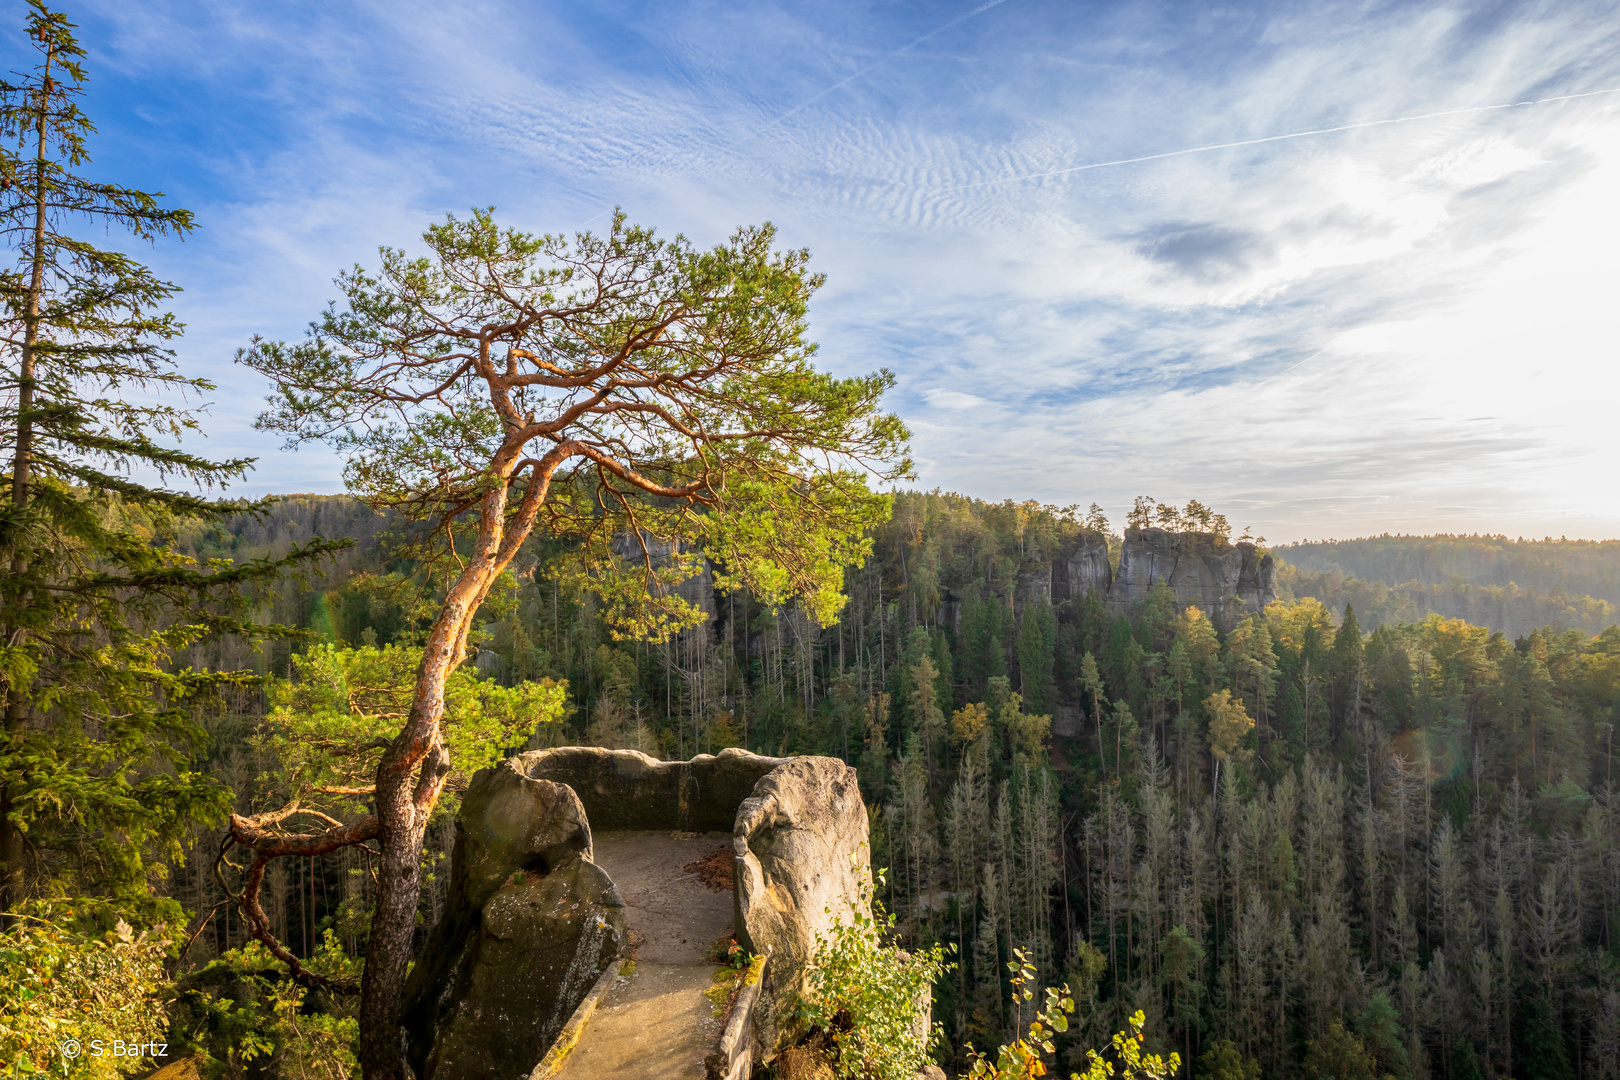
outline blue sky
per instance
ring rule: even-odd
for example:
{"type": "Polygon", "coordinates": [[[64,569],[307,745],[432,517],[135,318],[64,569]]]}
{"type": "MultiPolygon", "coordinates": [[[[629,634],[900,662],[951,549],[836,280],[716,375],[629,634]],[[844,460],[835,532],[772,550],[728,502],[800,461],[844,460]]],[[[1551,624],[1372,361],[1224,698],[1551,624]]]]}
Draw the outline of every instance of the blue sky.
{"type": "Polygon", "coordinates": [[[1620,92],[1620,27],[1613,2],[1428,4],[1000,3],[176,3],[92,0],[69,8],[89,49],[96,172],[168,194],[199,216],[195,238],[146,252],[156,269],[184,286],[182,366],[219,383],[205,452],[261,456],[249,491],[340,491],[340,463],[316,448],[289,454],[251,428],[265,388],[230,358],[253,332],[293,337],[332,295],[331,277],[385,243],[408,246],[428,222],[478,204],[537,232],[598,226],[616,204],[637,221],[713,243],[738,224],[769,219],[829,277],[811,312],[823,363],[842,372],[889,366],[900,378],[892,404],[914,428],[921,483],[984,497],[1103,504],[1117,520],[1137,493],[1180,502],[1195,496],[1276,541],[1390,531],[1500,531],[1515,535],[1620,536],[1614,413],[1620,380],[1620,92]]]}

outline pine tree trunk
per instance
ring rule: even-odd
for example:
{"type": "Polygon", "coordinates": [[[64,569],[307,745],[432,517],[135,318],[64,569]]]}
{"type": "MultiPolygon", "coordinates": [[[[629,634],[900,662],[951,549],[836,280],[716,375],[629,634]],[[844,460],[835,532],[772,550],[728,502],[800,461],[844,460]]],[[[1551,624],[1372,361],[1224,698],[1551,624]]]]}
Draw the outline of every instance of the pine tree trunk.
{"type": "Polygon", "coordinates": [[[448,755],[439,741],[438,723],[442,716],[444,682],[460,657],[464,639],[452,643],[448,603],[424,653],[411,714],[406,726],[379,764],[375,803],[379,822],[379,850],[376,897],[362,982],[360,1015],[361,1063],[366,1080],[404,1080],[408,1075],[400,1027],[405,979],[412,952],[420,889],[420,870],[425,828],[432,803],[421,809],[416,788],[435,783],[432,774],[448,766],[448,755]],[[411,784],[420,760],[422,782],[411,784]]]}
{"type": "Polygon", "coordinates": [[[556,465],[548,461],[562,452],[554,450],[530,480],[531,487],[511,524],[506,523],[507,487],[522,445],[504,447],[490,467],[496,482],[483,499],[479,534],[470,558],[446,597],[426,643],[413,691],[412,707],[406,724],[379,761],[375,791],[380,850],[376,897],[361,991],[360,1022],[361,1062],[364,1080],[405,1080],[410,1076],[400,1024],[406,975],[412,953],[419,901],[425,829],[451,766],[441,729],[446,679],[464,659],[471,622],[490,589],[530,531],[556,465]]]}
{"type": "Polygon", "coordinates": [[[377,806],[380,826],[377,892],[363,977],[359,1018],[361,1037],[361,1063],[365,1080],[403,1080],[410,1075],[404,1061],[404,1042],[399,1023],[403,1005],[402,992],[412,951],[420,885],[420,867],[424,829],[417,821],[407,787],[402,783],[386,798],[379,784],[377,806]]]}

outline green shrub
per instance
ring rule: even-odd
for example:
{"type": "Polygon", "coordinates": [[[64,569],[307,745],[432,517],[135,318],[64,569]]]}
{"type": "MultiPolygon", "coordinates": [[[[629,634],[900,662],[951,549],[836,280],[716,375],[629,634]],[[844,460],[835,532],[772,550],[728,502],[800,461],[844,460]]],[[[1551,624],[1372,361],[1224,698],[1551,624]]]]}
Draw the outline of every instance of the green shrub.
{"type": "MultiPolygon", "coordinates": [[[[258,942],[249,942],[188,975],[178,983],[173,1022],[171,1053],[200,1053],[205,1058],[204,1076],[239,1077],[251,1074],[326,1080],[347,1080],[358,1076],[358,1043],[357,998],[353,995],[335,996],[309,989],[287,977],[285,967],[258,942]]],[[[361,961],[347,957],[332,930],[326,929],[322,946],[308,961],[309,968],[334,980],[357,982],[361,961]]]]}
{"type": "MultiPolygon", "coordinates": [[[[1048,1070],[1043,1055],[1054,1055],[1053,1036],[1068,1029],[1068,1016],[1074,1012],[1075,1004],[1066,985],[1060,989],[1046,988],[1044,1006],[1036,1012],[1029,1025],[1027,1036],[1000,1047],[994,1059],[971,1046],[967,1047],[970,1066],[967,1080],[1032,1080],[1047,1075],[1048,1070]]],[[[1139,1010],[1129,1018],[1129,1028],[1113,1035],[1109,1049],[1087,1051],[1088,1067],[1084,1077],[1071,1073],[1071,1080],[1110,1080],[1116,1076],[1126,1080],[1164,1080],[1179,1073],[1180,1056],[1172,1052],[1167,1059],[1143,1053],[1145,1014],[1139,1010]]],[[[1022,949],[1014,949],[1015,960],[1007,965],[1013,974],[1010,981],[1021,1027],[1024,1007],[1034,1000],[1032,988],[1036,973],[1022,949]]]]}
{"type": "Polygon", "coordinates": [[[939,1024],[925,1029],[918,1021],[919,1007],[930,999],[934,983],[948,968],[943,947],[908,952],[884,942],[894,927],[894,917],[886,913],[867,885],[858,901],[850,905],[849,921],[836,917],[829,936],[817,935],[806,994],[800,999],[797,1016],[823,1033],[823,1051],[840,1080],[912,1080],[941,1038],[939,1024]]]}
{"type": "Polygon", "coordinates": [[[153,1057],[166,1039],[167,1020],[160,995],[166,981],[162,963],[168,944],[159,934],[136,933],[120,919],[116,930],[98,938],[74,933],[54,921],[24,916],[0,938],[0,1074],[22,1076],[41,1074],[71,1078],[112,1078],[149,1070],[164,1059],[153,1057]]]}

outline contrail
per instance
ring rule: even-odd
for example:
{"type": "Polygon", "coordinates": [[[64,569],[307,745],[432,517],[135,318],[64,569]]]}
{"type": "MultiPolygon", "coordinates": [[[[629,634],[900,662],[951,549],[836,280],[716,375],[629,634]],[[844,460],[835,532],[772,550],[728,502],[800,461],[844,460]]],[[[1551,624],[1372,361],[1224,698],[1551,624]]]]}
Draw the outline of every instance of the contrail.
{"type": "Polygon", "coordinates": [[[773,126],[805,109],[854,81],[863,77],[884,63],[907,52],[929,39],[959,24],[1003,3],[1008,0],[989,0],[979,6],[955,18],[887,55],[883,59],[860,70],[774,118],[766,126],[773,126]]]}
{"type": "Polygon", "coordinates": [[[1107,167],[1158,160],[1216,150],[1255,145],[1290,139],[1446,117],[1531,106],[1609,94],[1620,93],[1619,87],[1582,93],[1543,98],[1535,100],[1473,107],[1402,117],[1386,119],[1195,147],[1148,155],[1102,162],[947,187],[935,190],[958,191],[1060,176],[1107,167]]]}

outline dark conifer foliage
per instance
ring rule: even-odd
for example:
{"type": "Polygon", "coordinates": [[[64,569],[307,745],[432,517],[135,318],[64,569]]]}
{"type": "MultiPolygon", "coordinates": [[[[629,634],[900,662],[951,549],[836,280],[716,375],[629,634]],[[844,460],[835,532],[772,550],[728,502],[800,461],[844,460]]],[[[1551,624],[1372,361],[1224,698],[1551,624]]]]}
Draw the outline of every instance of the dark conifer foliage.
{"type": "MultiPolygon", "coordinates": [[[[589,598],[549,576],[544,543],[535,545],[480,620],[481,667],[502,682],[548,675],[569,680],[573,719],[535,738],[632,746],[674,757],[740,744],[765,753],[827,753],[857,764],[874,816],[875,859],[890,870],[888,902],[912,941],[955,943],[960,965],[937,990],[936,1009],[954,1052],[1008,1035],[1001,968],[1013,948],[1025,948],[1049,983],[1069,982],[1080,1005],[1067,1047],[1095,1044],[1141,1007],[1157,1047],[1238,1075],[1314,1078],[1327,1061],[1376,1076],[1520,1075],[1533,1040],[1557,1076],[1559,1044],[1575,1077],[1599,1077],[1620,1052],[1620,807],[1611,795],[1613,726],[1620,715],[1620,632],[1535,631],[1518,640],[1440,617],[1361,632],[1358,607],[1338,618],[1314,599],[1278,603],[1224,633],[1162,588],[1133,610],[1110,610],[1096,594],[1064,595],[1062,564],[1088,525],[1057,508],[983,502],[937,493],[898,495],[893,520],[875,530],[873,559],[849,575],[850,600],[836,625],[820,629],[792,606],[770,610],[741,592],[698,595],[713,617],[663,645],[610,640],[589,598]],[[1216,744],[1227,737],[1218,785],[1212,797],[1216,744]]],[[[332,576],[298,600],[292,584],[278,603],[339,644],[413,640],[381,562],[370,577],[332,576]],[[351,613],[322,624],[319,611],[351,613]]],[[[340,926],[341,874],[323,885],[315,916],[340,926]]],[[[288,521],[313,519],[315,501],[277,509],[288,521]]]]}
{"type": "Polygon", "coordinates": [[[15,911],[31,896],[96,895],[127,911],[149,907],[149,889],[191,823],[216,819],[229,803],[229,792],[191,764],[205,737],[189,706],[215,690],[244,683],[246,672],[185,668],[176,659],[211,636],[277,633],[246,620],[252,590],[288,565],[313,559],[329,545],[307,544],[272,557],[222,565],[198,562],[173,545],[177,531],[215,525],[253,508],[239,501],[216,501],[194,494],[242,477],[249,460],[211,461],[181,449],[178,437],[199,425],[191,400],[213,387],[177,372],[166,345],[182,328],[163,307],[177,289],[128,255],[85,238],[110,233],[144,241],[184,236],[194,227],[189,211],[164,207],[161,196],[85,176],[92,125],[77,105],[86,78],[71,22],[34,0],[26,23],[38,63],[18,81],[0,84],[0,229],[16,262],[0,271],[0,447],[6,462],[0,509],[0,682],[4,689],[4,731],[0,743],[0,910],[15,911]]]}

